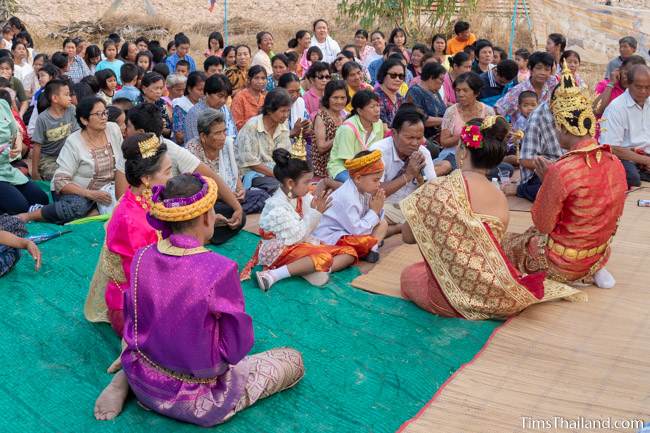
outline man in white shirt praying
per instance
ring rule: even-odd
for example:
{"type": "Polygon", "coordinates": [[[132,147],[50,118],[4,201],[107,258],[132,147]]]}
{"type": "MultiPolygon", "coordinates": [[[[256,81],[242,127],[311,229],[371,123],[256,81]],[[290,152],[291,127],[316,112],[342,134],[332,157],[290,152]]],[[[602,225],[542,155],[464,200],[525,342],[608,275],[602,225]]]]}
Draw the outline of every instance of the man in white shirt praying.
{"type": "Polygon", "coordinates": [[[650,181],[650,68],[645,65],[636,65],[628,70],[628,87],[624,94],[617,98],[608,106],[603,115],[602,133],[600,140],[601,144],[610,145],[614,154],[620,158],[626,170],[628,188],[640,186],[641,180],[650,181]]]}
{"type": "Polygon", "coordinates": [[[389,224],[387,237],[400,232],[405,219],[400,207],[399,203],[416,189],[425,181],[431,180],[437,176],[449,173],[452,168],[450,163],[444,160],[434,164],[430,153],[425,146],[424,129],[425,115],[412,104],[404,104],[397,112],[392,125],[392,136],[377,142],[370,146],[370,150],[381,150],[385,169],[381,186],[386,195],[386,201],[384,207],[385,216],[389,224]]]}

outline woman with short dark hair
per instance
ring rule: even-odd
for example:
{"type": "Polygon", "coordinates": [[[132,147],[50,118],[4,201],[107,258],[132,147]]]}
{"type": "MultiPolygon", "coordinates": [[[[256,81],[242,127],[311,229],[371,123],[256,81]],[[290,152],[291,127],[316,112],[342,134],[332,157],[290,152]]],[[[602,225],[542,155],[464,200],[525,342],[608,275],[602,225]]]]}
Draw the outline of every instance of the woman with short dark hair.
{"type": "Polygon", "coordinates": [[[115,203],[114,183],[115,179],[115,155],[120,152],[123,139],[121,131],[117,124],[109,122],[105,103],[100,97],[90,97],[82,100],[77,106],[76,115],[80,128],[67,138],[56,161],[58,166],[52,179],[52,194],[55,202],[32,212],[21,214],[23,221],[44,221],[61,224],[95,213],[110,213],[115,203]]]}
{"type": "Polygon", "coordinates": [[[270,194],[276,191],[280,183],[273,176],[273,151],[278,148],[290,149],[291,145],[289,129],[287,123],[293,101],[287,91],[282,88],[276,88],[267,94],[260,114],[249,119],[244,126],[238,133],[235,146],[238,163],[244,175],[243,182],[246,190],[255,187],[266,190],[270,194]]]}
{"type": "Polygon", "coordinates": [[[305,101],[306,108],[310,116],[317,112],[320,106],[320,101],[323,96],[326,84],[332,79],[332,75],[330,71],[330,67],[326,62],[317,61],[311,65],[305,76],[309,82],[309,89],[304,93],[303,97],[305,101]]]}
{"type": "Polygon", "coordinates": [[[409,90],[406,96],[406,101],[415,104],[418,108],[424,112],[427,117],[424,123],[425,129],[425,137],[439,142],[440,127],[442,123],[442,118],[446,110],[446,106],[439,92],[442,86],[446,72],[445,68],[435,60],[431,60],[431,62],[424,64],[420,77],[420,83],[413,85],[409,90]]]}
{"type": "Polygon", "coordinates": [[[400,88],[404,82],[406,77],[406,68],[403,62],[396,59],[390,59],[382,64],[377,74],[377,81],[380,85],[375,90],[379,100],[381,111],[380,117],[388,129],[390,128],[396,113],[404,100],[404,96],[399,93],[400,88]]]}
{"type": "Polygon", "coordinates": [[[246,87],[236,94],[233,98],[230,108],[231,113],[237,129],[241,129],[250,118],[259,114],[260,110],[263,105],[266,94],[267,74],[263,66],[259,65],[254,65],[249,69],[247,74],[248,78],[246,87]]]}
{"type": "MultiPolygon", "coordinates": [[[[483,82],[477,74],[473,72],[468,72],[458,76],[454,82],[453,86],[456,96],[457,102],[448,108],[444,114],[441,126],[440,144],[443,148],[437,159],[445,159],[451,154],[455,155],[463,128],[468,121],[475,118],[484,118],[495,114],[492,108],[478,101],[478,97],[483,84],[483,82]]],[[[454,169],[456,168],[456,159],[451,157],[450,161],[454,169]]]]}
{"type": "Polygon", "coordinates": [[[321,106],[314,119],[314,140],[311,149],[311,160],[314,176],[324,178],[328,176],[327,168],[334,139],[338,128],[344,121],[347,116],[345,108],[351,101],[347,88],[346,82],[339,80],[328,82],[321,102],[321,106]]]}
{"type": "Polygon", "coordinates": [[[256,39],[258,50],[252,59],[251,66],[259,65],[263,67],[266,71],[267,75],[271,75],[273,71],[271,64],[271,57],[273,46],[273,37],[271,33],[266,31],[263,31],[256,34],[256,39]]]}

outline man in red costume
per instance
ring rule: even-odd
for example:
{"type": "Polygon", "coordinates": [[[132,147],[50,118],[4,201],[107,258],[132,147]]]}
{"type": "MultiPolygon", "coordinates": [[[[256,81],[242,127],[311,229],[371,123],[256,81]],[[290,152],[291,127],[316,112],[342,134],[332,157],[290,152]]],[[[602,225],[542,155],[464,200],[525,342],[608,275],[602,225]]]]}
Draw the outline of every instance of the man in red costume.
{"type": "Polygon", "coordinates": [[[551,99],[551,108],[555,121],[558,140],[567,153],[553,164],[549,165],[541,158],[536,161],[536,173],[544,181],[532,209],[533,226],[522,235],[511,235],[503,242],[506,253],[522,272],[529,273],[546,270],[548,278],[567,283],[576,282],[593,282],[601,288],[612,288],[615,284],[614,278],[604,267],[610,255],[610,245],[624,206],[626,187],[625,169],[619,159],[611,153],[610,146],[602,146],[593,138],[596,125],[596,121],[590,102],[577,86],[569,70],[565,66],[561,80],[551,99]]]}

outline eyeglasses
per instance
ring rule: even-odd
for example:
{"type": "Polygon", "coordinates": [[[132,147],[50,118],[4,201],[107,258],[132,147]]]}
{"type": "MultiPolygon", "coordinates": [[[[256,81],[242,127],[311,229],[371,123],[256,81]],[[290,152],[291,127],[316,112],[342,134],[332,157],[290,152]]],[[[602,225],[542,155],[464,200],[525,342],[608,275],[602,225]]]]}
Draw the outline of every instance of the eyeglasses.
{"type": "Polygon", "coordinates": [[[403,81],[405,78],[405,74],[393,73],[387,73],[387,77],[388,76],[392,79],[398,79],[403,81]]]}
{"type": "Polygon", "coordinates": [[[97,116],[101,118],[108,118],[108,111],[105,110],[105,111],[93,113],[90,114],[90,116],[97,116]]]}
{"type": "Polygon", "coordinates": [[[330,80],[331,78],[331,76],[329,75],[318,75],[314,78],[322,80],[330,80]]]}

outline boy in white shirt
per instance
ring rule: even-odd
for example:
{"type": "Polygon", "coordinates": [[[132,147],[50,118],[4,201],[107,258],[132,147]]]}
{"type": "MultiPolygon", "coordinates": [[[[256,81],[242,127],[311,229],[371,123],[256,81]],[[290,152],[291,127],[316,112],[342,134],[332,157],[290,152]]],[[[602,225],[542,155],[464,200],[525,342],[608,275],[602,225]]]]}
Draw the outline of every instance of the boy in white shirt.
{"type": "Polygon", "coordinates": [[[376,263],[379,259],[378,247],[385,237],[389,225],[383,217],[383,210],[385,194],[380,185],[384,170],[381,151],[361,151],[352,159],[345,162],[345,167],[351,177],[331,194],[331,206],[322,215],[319,225],[312,234],[326,245],[348,246],[353,247],[359,257],[370,263],[376,263]]]}

